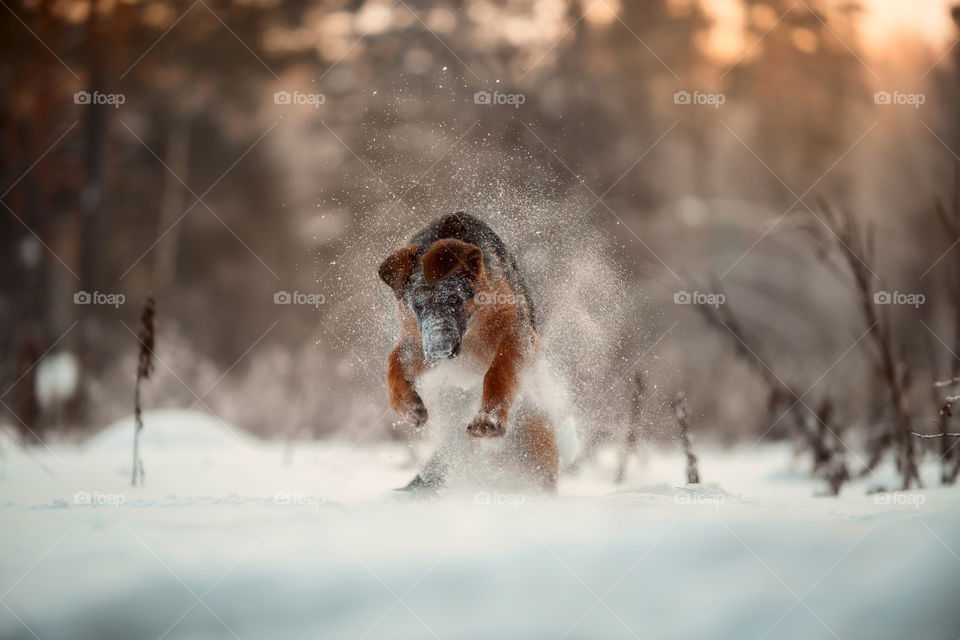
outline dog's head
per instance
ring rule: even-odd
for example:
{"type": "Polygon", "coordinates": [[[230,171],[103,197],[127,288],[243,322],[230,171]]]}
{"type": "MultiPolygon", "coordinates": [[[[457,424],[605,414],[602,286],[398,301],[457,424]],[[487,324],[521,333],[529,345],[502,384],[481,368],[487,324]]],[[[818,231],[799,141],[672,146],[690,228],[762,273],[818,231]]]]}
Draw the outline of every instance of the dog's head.
{"type": "Polygon", "coordinates": [[[484,281],[483,253],[477,246],[454,239],[445,239],[437,242],[417,260],[418,248],[414,246],[403,247],[383,261],[379,269],[380,278],[393,289],[397,298],[415,314],[422,339],[422,348],[427,361],[436,362],[457,357],[469,319],[468,304],[484,281]]]}

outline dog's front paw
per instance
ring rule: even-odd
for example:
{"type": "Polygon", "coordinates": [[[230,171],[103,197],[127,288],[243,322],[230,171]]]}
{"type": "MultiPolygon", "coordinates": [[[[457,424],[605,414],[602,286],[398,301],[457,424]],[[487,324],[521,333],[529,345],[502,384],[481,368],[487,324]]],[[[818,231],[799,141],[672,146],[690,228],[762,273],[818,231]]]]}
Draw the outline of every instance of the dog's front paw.
{"type": "Polygon", "coordinates": [[[500,437],[506,434],[506,430],[504,424],[494,418],[482,415],[479,415],[468,425],[467,430],[468,435],[480,438],[500,437]]]}
{"type": "Polygon", "coordinates": [[[421,427],[427,422],[428,416],[428,412],[421,398],[416,392],[412,392],[402,403],[395,403],[395,408],[403,420],[414,427],[421,427]]]}

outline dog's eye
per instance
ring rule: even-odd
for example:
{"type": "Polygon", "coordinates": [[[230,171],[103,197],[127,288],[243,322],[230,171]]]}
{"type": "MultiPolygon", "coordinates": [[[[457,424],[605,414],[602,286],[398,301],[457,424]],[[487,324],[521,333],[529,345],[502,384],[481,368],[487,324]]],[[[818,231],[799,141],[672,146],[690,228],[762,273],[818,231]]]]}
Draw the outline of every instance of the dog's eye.
{"type": "Polygon", "coordinates": [[[454,295],[449,295],[447,299],[447,303],[450,305],[454,305],[458,303],[458,298],[454,295]]]}

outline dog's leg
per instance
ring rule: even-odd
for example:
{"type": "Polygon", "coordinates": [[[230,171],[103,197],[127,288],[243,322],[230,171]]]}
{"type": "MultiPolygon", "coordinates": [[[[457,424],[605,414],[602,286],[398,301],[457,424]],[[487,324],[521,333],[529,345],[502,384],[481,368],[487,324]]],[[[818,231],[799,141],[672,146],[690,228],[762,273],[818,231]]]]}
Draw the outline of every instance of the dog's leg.
{"type": "Polygon", "coordinates": [[[405,486],[400,491],[436,491],[447,486],[448,471],[452,468],[456,468],[463,463],[463,453],[464,435],[452,432],[445,437],[417,475],[405,486]]]}
{"type": "Polygon", "coordinates": [[[442,448],[434,453],[421,470],[408,484],[397,491],[405,491],[416,492],[423,491],[435,491],[444,487],[447,471],[447,465],[444,459],[442,448]]]}
{"type": "Polygon", "coordinates": [[[389,404],[405,421],[415,427],[422,426],[428,420],[428,412],[421,398],[414,388],[414,383],[425,367],[422,351],[418,344],[408,340],[402,340],[391,353],[388,359],[387,376],[387,389],[389,404]]]}
{"type": "Polygon", "coordinates": [[[559,465],[559,455],[554,430],[546,415],[538,411],[525,412],[520,418],[518,426],[520,433],[523,456],[527,469],[540,483],[544,491],[555,492],[559,465]]]}
{"type": "Polygon", "coordinates": [[[499,437],[505,434],[510,410],[517,395],[519,384],[519,374],[524,362],[521,354],[514,340],[504,340],[484,376],[480,412],[467,427],[468,434],[475,437],[499,437]]]}

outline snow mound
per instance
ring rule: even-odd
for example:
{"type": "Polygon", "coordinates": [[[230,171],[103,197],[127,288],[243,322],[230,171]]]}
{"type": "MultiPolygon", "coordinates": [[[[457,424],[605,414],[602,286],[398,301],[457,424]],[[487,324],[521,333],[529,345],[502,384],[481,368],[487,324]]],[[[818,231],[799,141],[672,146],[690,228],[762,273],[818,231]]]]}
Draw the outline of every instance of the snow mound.
{"type": "MultiPolygon", "coordinates": [[[[237,427],[207,413],[174,409],[161,409],[143,413],[144,430],[141,434],[141,443],[145,449],[176,449],[188,447],[192,450],[219,450],[227,448],[234,448],[240,445],[250,446],[252,439],[237,427]]],[[[134,417],[131,415],[115,422],[93,437],[87,443],[87,450],[104,451],[126,450],[132,447],[134,428],[134,417]]]]}

